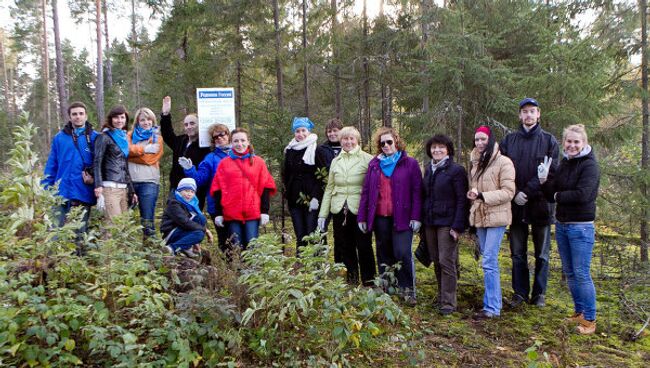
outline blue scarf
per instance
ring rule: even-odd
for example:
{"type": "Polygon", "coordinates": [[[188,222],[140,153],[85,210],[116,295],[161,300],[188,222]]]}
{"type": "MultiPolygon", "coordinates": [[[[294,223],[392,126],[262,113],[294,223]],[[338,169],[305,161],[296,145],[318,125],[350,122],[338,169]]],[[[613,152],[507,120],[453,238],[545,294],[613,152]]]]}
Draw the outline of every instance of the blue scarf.
{"type": "Polygon", "coordinates": [[[123,153],[125,157],[128,157],[129,151],[128,142],[126,136],[126,131],[122,129],[108,129],[106,132],[114,141],[123,153]]]}
{"type": "Polygon", "coordinates": [[[198,206],[199,202],[197,197],[195,195],[188,203],[185,199],[177,189],[174,193],[176,199],[180,202],[185,205],[189,212],[196,215],[196,219],[192,219],[202,225],[205,225],[207,221],[205,217],[202,213],[198,206]]]}
{"type": "Polygon", "coordinates": [[[230,150],[228,153],[229,156],[233,159],[242,159],[250,158],[251,156],[250,149],[247,149],[246,153],[244,155],[240,155],[235,152],[234,150],[230,150]]]}
{"type": "Polygon", "coordinates": [[[390,156],[385,156],[383,153],[379,155],[380,167],[382,171],[385,176],[390,178],[395,168],[397,163],[401,157],[403,151],[399,151],[394,154],[390,156]]]}
{"type": "Polygon", "coordinates": [[[153,137],[152,143],[157,143],[157,128],[153,127],[150,129],[144,129],[137,125],[133,131],[132,136],[132,143],[134,144],[138,143],[142,141],[147,141],[153,137]]]}
{"type": "Polygon", "coordinates": [[[79,137],[83,135],[85,132],[86,127],[84,126],[85,127],[75,128],[74,127],[74,132],[75,136],[79,137]]]}

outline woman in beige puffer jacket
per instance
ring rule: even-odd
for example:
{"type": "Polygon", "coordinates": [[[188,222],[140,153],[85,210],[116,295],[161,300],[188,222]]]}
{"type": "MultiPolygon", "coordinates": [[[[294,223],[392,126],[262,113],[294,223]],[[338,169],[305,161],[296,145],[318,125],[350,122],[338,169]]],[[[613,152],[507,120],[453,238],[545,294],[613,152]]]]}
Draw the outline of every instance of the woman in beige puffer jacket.
{"type": "Polygon", "coordinates": [[[472,201],[470,212],[470,225],[476,226],[482,258],[482,265],[484,272],[484,281],[485,289],[483,301],[483,309],[475,315],[475,319],[487,319],[499,316],[502,305],[502,300],[498,259],[499,250],[506,226],[510,224],[512,217],[510,203],[516,192],[514,166],[511,160],[499,152],[498,146],[493,135],[488,127],[482,126],[476,130],[474,139],[475,147],[471,154],[472,165],[469,176],[470,190],[466,196],[472,201]]]}

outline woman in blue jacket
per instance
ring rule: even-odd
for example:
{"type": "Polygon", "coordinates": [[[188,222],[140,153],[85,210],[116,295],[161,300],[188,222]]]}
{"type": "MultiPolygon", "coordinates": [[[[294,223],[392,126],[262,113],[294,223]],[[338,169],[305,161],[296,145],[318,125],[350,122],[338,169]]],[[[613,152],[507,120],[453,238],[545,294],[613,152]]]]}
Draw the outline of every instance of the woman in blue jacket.
{"type": "Polygon", "coordinates": [[[457,306],[457,279],[458,241],[460,234],[467,228],[468,204],[466,196],[468,189],[468,180],[467,173],[464,167],[454,162],[454,148],[451,139],[445,135],[435,135],[426,142],[425,152],[431,159],[430,163],[426,165],[423,183],[423,222],[426,242],[434,267],[438,289],[438,305],[440,314],[445,315],[453,313],[457,306]]]}
{"type": "MultiPolygon", "coordinates": [[[[208,188],[212,182],[217,170],[219,163],[227,156],[231,149],[230,138],[231,134],[227,126],[222,124],[215,124],[209,127],[208,134],[212,137],[211,142],[212,153],[211,151],[198,166],[198,168],[193,165],[191,159],[184,157],[179,157],[179,164],[184,170],[185,176],[194,179],[199,188],[208,188]]],[[[226,251],[226,244],[228,237],[227,226],[219,227],[215,225],[219,246],[222,251],[226,251]]],[[[207,196],[207,209],[208,213],[211,217],[213,225],[217,213],[214,198],[211,196],[207,196]]]]}

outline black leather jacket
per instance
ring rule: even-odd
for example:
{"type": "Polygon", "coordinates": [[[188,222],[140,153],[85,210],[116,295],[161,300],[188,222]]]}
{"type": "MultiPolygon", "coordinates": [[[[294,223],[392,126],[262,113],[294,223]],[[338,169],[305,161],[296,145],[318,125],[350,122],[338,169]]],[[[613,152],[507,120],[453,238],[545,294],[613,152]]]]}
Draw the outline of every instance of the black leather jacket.
{"type": "Polygon", "coordinates": [[[112,138],[105,133],[103,133],[96,138],[95,145],[94,170],[95,188],[102,187],[103,181],[112,181],[118,183],[128,184],[129,188],[132,189],[131,180],[127,164],[127,159],[112,138]]]}

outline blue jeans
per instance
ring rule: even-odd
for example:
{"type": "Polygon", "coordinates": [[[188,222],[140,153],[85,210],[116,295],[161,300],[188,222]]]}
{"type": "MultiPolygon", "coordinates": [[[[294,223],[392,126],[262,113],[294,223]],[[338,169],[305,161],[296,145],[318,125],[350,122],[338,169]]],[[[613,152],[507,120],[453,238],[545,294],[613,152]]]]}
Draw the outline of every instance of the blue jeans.
{"type": "Polygon", "coordinates": [[[502,308],[502,296],[500,282],[500,273],[498,259],[500,246],[506,227],[501,227],[477,228],[477,234],[479,241],[480,249],[482,257],[482,265],[484,273],[484,286],[485,288],[483,302],[483,310],[499,316],[502,308]]]}
{"type": "Polygon", "coordinates": [[[291,208],[289,209],[297,242],[297,254],[300,247],[304,246],[308,243],[302,239],[316,230],[318,218],[318,210],[310,211],[308,207],[301,207],[291,208]]]}
{"type": "Polygon", "coordinates": [[[386,266],[392,266],[401,261],[401,268],[396,272],[396,276],[399,288],[415,297],[415,269],[413,257],[412,246],[413,233],[410,229],[405,231],[395,231],[393,227],[393,217],[375,216],[374,228],[377,256],[377,261],[380,275],[384,273],[386,266]]]}
{"type": "MultiPolygon", "coordinates": [[[[205,236],[205,230],[187,230],[178,227],[174,229],[172,234],[166,239],[166,244],[171,247],[175,254],[180,250],[185,250],[191,248],[193,245],[201,243],[205,236]]],[[[202,218],[196,216],[191,220],[202,225],[206,225],[202,218]]]]}
{"type": "Polygon", "coordinates": [[[228,229],[229,237],[232,241],[232,243],[237,245],[244,249],[245,249],[251,240],[258,237],[259,225],[260,220],[249,220],[244,222],[238,221],[232,221],[228,222],[228,229]]]}
{"type": "Polygon", "coordinates": [[[154,218],[156,204],[159,193],[159,184],[148,182],[138,182],[133,184],[134,190],[138,198],[138,203],[144,235],[147,237],[155,235],[154,218]]]}
{"type": "Polygon", "coordinates": [[[596,297],[594,284],[590,274],[590,268],[594,243],[595,231],[593,223],[587,224],[570,224],[556,223],[556,240],[558,245],[558,249],[562,262],[562,269],[567,278],[568,286],[574,302],[574,311],[577,313],[583,313],[585,319],[591,321],[595,320],[596,316],[596,297]]]}
{"type": "Polygon", "coordinates": [[[91,210],[91,206],[82,202],[68,200],[61,205],[54,207],[54,213],[56,221],[56,226],[60,227],[64,226],[68,214],[71,208],[78,206],[82,206],[84,210],[81,227],[75,231],[76,235],[75,243],[76,243],[78,248],[77,251],[79,254],[81,251],[80,247],[83,239],[83,234],[87,232],[89,224],[89,218],[91,210]]]}
{"type": "Polygon", "coordinates": [[[528,242],[529,228],[531,233],[534,246],[535,267],[534,272],[534,277],[531,298],[535,298],[540,295],[544,295],[546,291],[549,268],[550,238],[550,225],[531,225],[520,223],[518,224],[512,224],[509,229],[509,233],[512,264],[512,286],[515,294],[527,301],[530,293],[530,287],[528,263],[528,242]]]}

